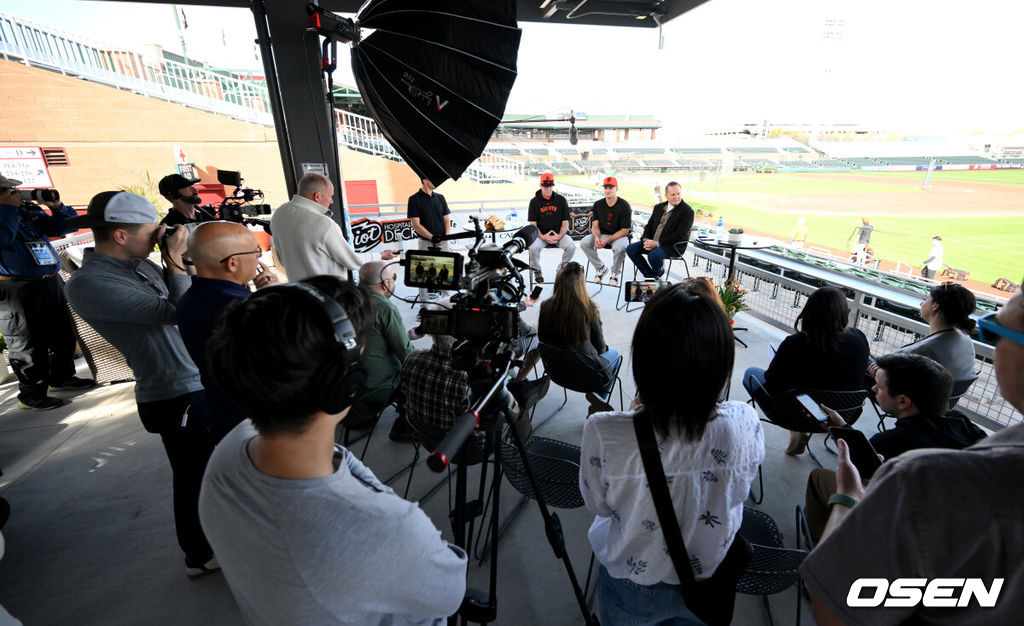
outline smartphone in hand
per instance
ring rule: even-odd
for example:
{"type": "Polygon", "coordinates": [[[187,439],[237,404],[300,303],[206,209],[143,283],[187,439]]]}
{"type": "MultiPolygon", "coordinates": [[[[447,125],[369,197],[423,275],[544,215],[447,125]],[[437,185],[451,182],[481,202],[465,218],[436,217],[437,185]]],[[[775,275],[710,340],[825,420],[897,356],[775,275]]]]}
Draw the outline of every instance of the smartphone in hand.
{"type": "Polygon", "coordinates": [[[828,416],[810,396],[806,394],[798,394],[796,399],[805,411],[805,413],[819,422],[824,423],[828,422],[828,416]]]}
{"type": "Polygon", "coordinates": [[[535,287],[529,296],[531,300],[537,300],[540,296],[543,290],[543,286],[535,286],[535,287]]]}
{"type": "Polygon", "coordinates": [[[831,427],[830,432],[834,438],[844,440],[849,447],[851,460],[864,481],[870,479],[881,464],[876,451],[862,432],[856,429],[848,427],[831,427]]]}

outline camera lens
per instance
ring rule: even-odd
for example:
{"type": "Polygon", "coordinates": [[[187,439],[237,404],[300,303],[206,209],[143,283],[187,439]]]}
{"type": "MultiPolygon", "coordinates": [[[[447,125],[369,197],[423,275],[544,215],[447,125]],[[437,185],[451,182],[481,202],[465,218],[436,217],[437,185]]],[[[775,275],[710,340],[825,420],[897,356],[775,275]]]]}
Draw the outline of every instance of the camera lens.
{"type": "Polygon", "coordinates": [[[19,190],[23,200],[25,201],[40,202],[54,202],[59,201],[60,196],[57,190],[53,189],[34,189],[26,190],[19,190]]]}

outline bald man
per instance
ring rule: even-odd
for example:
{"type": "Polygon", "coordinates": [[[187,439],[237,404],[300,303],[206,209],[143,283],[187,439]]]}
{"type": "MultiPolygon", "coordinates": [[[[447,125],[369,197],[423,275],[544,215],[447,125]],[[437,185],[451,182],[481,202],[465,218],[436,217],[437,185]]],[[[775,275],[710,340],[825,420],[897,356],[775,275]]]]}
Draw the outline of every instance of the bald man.
{"type": "Polygon", "coordinates": [[[373,425],[380,411],[394,399],[400,383],[400,373],[403,361],[413,350],[410,340],[420,336],[406,330],[398,309],[389,300],[395,289],[395,274],[391,266],[382,261],[372,261],[363,265],[359,271],[360,285],[369,289],[375,312],[374,328],[365,336],[362,363],[367,372],[366,387],[346,418],[346,426],[353,428],[369,427],[373,425]]]}
{"type": "MultiPolygon", "coordinates": [[[[347,277],[349,271],[357,271],[364,262],[374,259],[378,255],[369,253],[357,253],[346,239],[339,224],[332,217],[331,205],[336,191],[333,183],[325,176],[315,173],[306,174],[299,182],[297,192],[290,201],[275,210],[270,218],[274,250],[290,281],[295,282],[317,275],[323,274],[347,277]]],[[[388,260],[395,256],[395,251],[388,249],[381,252],[380,258],[388,260]]]]}
{"type": "Polygon", "coordinates": [[[198,409],[214,445],[245,417],[240,410],[209,376],[205,354],[206,343],[221,312],[230,302],[247,297],[251,293],[250,284],[258,288],[277,283],[277,276],[259,260],[263,252],[252,232],[237,222],[216,221],[199,224],[189,236],[188,247],[196,272],[190,287],[180,299],[177,306],[178,325],[187,350],[200,371],[202,383],[205,390],[206,406],[198,409]]]}
{"type": "MultiPolygon", "coordinates": [[[[976,623],[999,624],[1017,623],[1024,608],[1024,541],[1020,526],[1024,515],[1024,488],[1019,475],[1024,463],[1024,425],[1017,414],[1008,418],[1014,424],[961,451],[921,450],[907,452],[883,464],[865,487],[843,440],[838,443],[837,494],[829,500],[832,510],[823,538],[801,567],[802,578],[811,594],[816,621],[819,625],[847,623],[976,623]],[[959,581],[979,578],[994,605],[982,607],[977,596],[964,604],[959,581]],[[924,593],[925,602],[889,603],[898,593],[888,587],[898,578],[905,583],[901,597],[924,593]],[[931,580],[940,584],[937,594],[930,584],[931,580]],[[851,597],[861,602],[851,609],[851,597]]],[[[1024,412],[1024,296],[1018,293],[998,312],[979,319],[980,339],[995,346],[994,371],[1001,395],[1018,411],[1024,412]]]]}

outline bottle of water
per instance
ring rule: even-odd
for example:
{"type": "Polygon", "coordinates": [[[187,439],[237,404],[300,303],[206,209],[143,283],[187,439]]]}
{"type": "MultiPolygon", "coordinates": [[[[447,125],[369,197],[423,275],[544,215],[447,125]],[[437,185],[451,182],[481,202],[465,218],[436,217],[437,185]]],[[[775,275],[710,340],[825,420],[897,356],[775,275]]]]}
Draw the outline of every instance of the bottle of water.
{"type": "Polygon", "coordinates": [[[716,239],[720,239],[724,237],[724,217],[720,216],[717,223],[716,232],[716,239]]]}
{"type": "Polygon", "coordinates": [[[511,225],[515,224],[517,220],[517,210],[513,209],[510,213],[507,214],[506,221],[508,223],[511,225]]]}

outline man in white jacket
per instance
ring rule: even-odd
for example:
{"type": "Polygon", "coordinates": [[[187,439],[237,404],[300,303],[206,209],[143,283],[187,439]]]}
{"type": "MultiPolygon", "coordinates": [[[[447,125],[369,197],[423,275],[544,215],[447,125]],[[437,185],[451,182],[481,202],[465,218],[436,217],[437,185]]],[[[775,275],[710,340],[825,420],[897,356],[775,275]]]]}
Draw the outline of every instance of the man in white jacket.
{"type": "Polygon", "coordinates": [[[943,262],[943,251],[942,238],[939,236],[934,236],[932,240],[932,246],[928,257],[923,263],[921,274],[923,278],[928,279],[934,278],[937,271],[941,269],[943,262]]]}
{"type": "MultiPolygon", "coordinates": [[[[320,174],[311,173],[303,177],[299,183],[297,193],[292,199],[274,211],[271,220],[273,248],[290,281],[299,281],[312,276],[323,274],[345,276],[348,271],[357,271],[367,259],[355,251],[345,238],[340,226],[331,216],[330,206],[334,196],[334,185],[328,178],[320,174]]],[[[380,257],[386,261],[394,257],[392,250],[386,250],[380,257]]]]}

